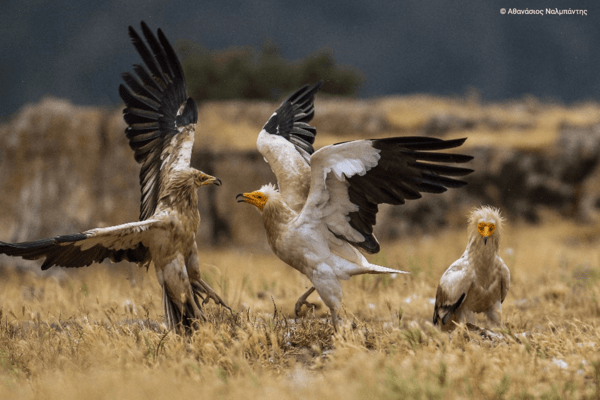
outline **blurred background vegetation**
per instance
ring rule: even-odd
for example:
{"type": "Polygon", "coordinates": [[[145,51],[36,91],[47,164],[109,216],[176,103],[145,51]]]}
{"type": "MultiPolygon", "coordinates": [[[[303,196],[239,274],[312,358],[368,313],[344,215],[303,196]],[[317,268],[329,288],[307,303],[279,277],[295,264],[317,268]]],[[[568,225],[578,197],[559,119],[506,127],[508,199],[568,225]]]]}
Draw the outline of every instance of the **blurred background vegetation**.
{"type": "Polygon", "coordinates": [[[355,69],[338,65],[331,50],[323,49],[314,53],[299,61],[291,61],[283,58],[276,45],[268,39],[259,52],[252,47],[235,47],[219,52],[210,51],[191,41],[179,41],[177,50],[183,57],[183,69],[188,82],[188,92],[196,101],[241,99],[262,100],[275,100],[305,84],[311,84],[323,79],[325,83],[320,92],[338,96],[355,97],[364,81],[364,75],[355,69]]]}

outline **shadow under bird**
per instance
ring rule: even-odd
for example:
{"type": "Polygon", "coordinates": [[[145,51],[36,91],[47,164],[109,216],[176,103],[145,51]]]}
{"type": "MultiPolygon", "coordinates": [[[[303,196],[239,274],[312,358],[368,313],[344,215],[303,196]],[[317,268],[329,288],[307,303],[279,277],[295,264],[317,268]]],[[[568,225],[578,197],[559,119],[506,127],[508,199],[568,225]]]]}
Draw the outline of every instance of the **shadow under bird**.
{"type": "Polygon", "coordinates": [[[405,200],[421,198],[421,192],[441,193],[450,188],[460,188],[467,183],[453,178],[468,175],[473,170],[439,163],[464,163],[472,160],[471,156],[436,151],[460,147],[466,139],[444,140],[428,137],[396,137],[381,139],[358,140],[328,145],[314,152],[313,145],[317,130],[307,123],[314,117],[314,99],[323,82],[311,86],[305,85],[290,95],[269,119],[257,137],[257,147],[276,175],[278,186],[266,185],[257,191],[237,195],[238,202],[253,204],[260,211],[270,247],[280,259],[308,277],[313,286],[298,299],[295,308],[296,316],[315,289],[331,311],[333,327],[337,331],[337,317],[342,301],[341,281],[360,274],[401,273],[405,272],[369,263],[358,249],[371,254],[379,252],[380,246],[373,233],[379,203],[403,204],[405,200]]]}
{"type": "Polygon", "coordinates": [[[185,79],[181,65],[174,50],[161,30],[156,37],[143,21],[141,27],[148,46],[133,28],[129,26],[129,35],[145,65],[134,65],[135,76],[129,73],[122,74],[126,86],[120,84],[119,93],[127,107],[123,112],[127,124],[126,135],[137,163],[142,164],[139,177],[141,186],[140,221],[110,227],[93,229],[80,233],[21,243],[0,243],[0,253],[32,260],[44,258],[43,271],[54,266],[67,267],[84,267],[107,258],[114,262],[126,260],[148,268],[153,263],[162,292],[166,324],[169,328],[190,327],[194,321],[206,319],[201,306],[210,299],[223,306],[229,308],[208,284],[201,278],[196,236],[200,223],[197,189],[207,185],[222,185],[220,180],[191,167],[190,162],[198,115],[196,102],[187,95],[185,79]]]}
{"type": "Polygon", "coordinates": [[[433,319],[433,324],[439,324],[444,331],[454,328],[454,322],[461,323],[474,323],[474,313],[484,313],[493,327],[501,327],[502,304],[508,294],[510,283],[510,271],[498,253],[504,220],[499,209],[488,206],[484,206],[475,209],[470,213],[468,232],[468,243],[465,251],[462,256],[451,265],[442,276],[437,291],[433,319]]]}

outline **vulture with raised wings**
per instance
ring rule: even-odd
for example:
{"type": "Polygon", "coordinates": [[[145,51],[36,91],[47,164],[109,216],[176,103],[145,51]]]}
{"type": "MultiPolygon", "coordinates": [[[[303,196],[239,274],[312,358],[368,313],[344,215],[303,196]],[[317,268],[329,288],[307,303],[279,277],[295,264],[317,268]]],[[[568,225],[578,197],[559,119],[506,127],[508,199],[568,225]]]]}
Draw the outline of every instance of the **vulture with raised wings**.
{"type": "Polygon", "coordinates": [[[510,272],[498,253],[503,224],[504,220],[499,209],[488,206],[484,206],[474,209],[471,213],[469,220],[468,235],[468,243],[465,251],[462,256],[451,265],[442,276],[437,291],[433,319],[433,324],[439,324],[443,330],[451,330],[454,326],[454,322],[463,322],[474,323],[474,313],[484,313],[492,326],[497,327],[501,325],[502,304],[507,295],[510,284],[510,272]]]}
{"type": "Polygon", "coordinates": [[[333,327],[337,330],[337,316],[342,300],[341,280],[360,274],[401,273],[405,272],[369,263],[358,249],[371,253],[378,253],[380,246],[373,233],[379,203],[403,204],[406,199],[419,199],[422,192],[441,193],[450,188],[460,188],[466,183],[454,178],[469,174],[472,170],[442,163],[466,163],[472,156],[435,152],[459,147],[466,139],[444,140],[428,137],[399,137],[351,141],[326,146],[314,152],[313,145],[317,130],[307,123],[314,117],[314,97],[323,82],[311,86],[305,85],[290,95],[270,118],[258,135],[257,147],[276,175],[278,186],[266,185],[257,191],[237,195],[238,201],[252,204],[260,210],[269,245],[279,258],[308,277],[313,286],[299,298],[295,306],[296,315],[315,289],[331,311],[333,327]]]}
{"type": "Polygon", "coordinates": [[[190,327],[193,321],[205,319],[202,306],[210,297],[219,305],[227,306],[208,284],[201,278],[196,237],[200,222],[196,189],[206,185],[221,185],[221,180],[191,167],[190,162],[198,114],[195,101],[187,96],[185,79],[181,65],[172,47],[160,29],[156,37],[143,21],[141,27],[148,46],[133,28],[129,26],[129,35],[145,65],[134,65],[135,76],[129,72],[122,75],[127,87],[120,84],[119,93],[127,107],[123,111],[127,125],[126,134],[136,162],[142,164],[140,174],[141,194],[140,221],[110,227],[93,229],[80,233],[21,243],[0,243],[0,253],[32,260],[43,258],[42,270],[55,266],[68,267],[84,267],[107,258],[114,262],[126,260],[147,267],[152,263],[163,292],[163,303],[166,323],[169,328],[190,327]]]}

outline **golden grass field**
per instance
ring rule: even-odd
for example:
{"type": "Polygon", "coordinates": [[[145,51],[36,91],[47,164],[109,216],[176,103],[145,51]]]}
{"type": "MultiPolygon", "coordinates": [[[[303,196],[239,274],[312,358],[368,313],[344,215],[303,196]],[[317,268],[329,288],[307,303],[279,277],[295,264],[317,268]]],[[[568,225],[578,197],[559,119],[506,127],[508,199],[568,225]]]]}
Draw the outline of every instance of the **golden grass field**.
{"type": "MultiPolygon", "coordinates": [[[[96,265],[78,270],[54,268],[56,274],[17,270],[20,266],[41,264],[0,257],[0,399],[161,399],[186,398],[247,399],[414,399],[600,399],[600,216],[567,219],[550,210],[541,211],[540,223],[534,226],[508,218],[500,252],[511,271],[511,287],[503,306],[504,329],[491,332],[460,327],[448,335],[431,326],[434,296],[442,272],[465,251],[467,210],[455,209],[446,219],[450,227],[382,243],[382,252],[369,258],[372,262],[412,272],[410,276],[359,276],[345,282],[341,330],[334,335],[327,311],[315,292],[309,299],[319,307],[294,322],[292,309],[298,297],[309,287],[309,281],[270,253],[258,215],[246,205],[236,205],[231,194],[226,203],[245,211],[229,211],[237,244],[211,249],[207,243],[200,248],[203,276],[233,309],[234,315],[211,304],[206,307],[210,319],[191,335],[182,336],[163,328],[161,292],[153,271],[142,270],[129,263],[96,265]],[[261,240],[240,240],[253,235],[261,240]]],[[[59,234],[136,220],[139,195],[137,183],[138,169],[125,142],[121,110],[101,111],[50,99],[25,108],[13,125],[0,126],[5,158],[0,157],[0,177],[5,180],[0,199],[0,240],[36,240],[39,233],[59,234]]],[[[584,103],[565,106],[530,99],[485,105],[476,98],[446,98],[416,95],[363,101],[317,99],[314,123],[319,129],[316,146],[357,138],[423,134],[432,120],[450,120],[450,128],[443,138],[466,137],[465,152],[480,146],[542,153],[554,150],[564,125],[586,129],[600,124],[600,104],[584,103]]],[[[211,102],[201,106],[195,150],[254,152],[257,132],[278,104],[235,102],[211,102]]],[[[236,171],[231,166],[228,177],[220,176],[234,191],[236,171]]],[[[250,188],[267,182],[250,182],[250,174],[238,179],[250,188]]],[[[600,183],[589,178],[585,187],[597,193],[600,183]]]]}
{"type": "Polygon", "coordinates": [[[146,272],[132,265],[99,265],[80,270],[64,270],[56,277],[25,273],[6,273],[0,282],[0,399],[133,399],[160,398],[379,399],[406,398],[427,399],[480,398],[515,399],[600,399],[600,250],[598,225],[582,226],[549,214],[539,226],[508,222],[500,252],[512,272],[511,287],[503,308],[504,329],[492,335],[459,327],[452,335],[440,332],[430,324],[437,281],[449,264],[461,255],[466,244],[466,220],[450,229],[383,245],[383,251],[370,260],[413,273],[409,276],[361,276],[344,283],[343,329],[334,335],[325,308],[315,293],[310,299],[320,307],[294,323],[293,304],[308,286],[308,280],[269,253],[256,253],[251,249],[232,248],[201,252],[204,276],[235,310],[234,315],[209,305],[210,321],[188,337],[164,330],[160,292],[153,270],[146,272]]]}

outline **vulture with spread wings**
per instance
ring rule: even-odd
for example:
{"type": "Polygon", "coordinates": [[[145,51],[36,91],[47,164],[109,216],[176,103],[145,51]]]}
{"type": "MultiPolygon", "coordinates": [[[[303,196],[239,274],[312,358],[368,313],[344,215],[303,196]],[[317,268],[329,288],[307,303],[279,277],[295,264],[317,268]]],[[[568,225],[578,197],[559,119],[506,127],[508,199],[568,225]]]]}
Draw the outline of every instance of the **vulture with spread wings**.
{"type": "Polygon", "coordinates": [[[141,195],[140,221],[104,228],[97,228],[80,233],[21,243],[0,243],[0,253],[32,260],[43,258],[42,270],[55,266],[68,267],[84,267],[107,258],[114,262],[126,260],[147,267],[152,263],[163,292],[163,302],[167,326],[172,329],[181,326],[190,327],[193,321],[204,319],[202,304],[211,298],[217,303],[227,307],[217,294],[201,277],[195,236],[200,224],[197,189],[206,185],[221,185],[221,180],[191,167],[190,162],[198,114],[195,101],[187,96],[186,83],[181,65],[172,47],[160,29],[157,38],[143,21],[141,27],[149,48],[133,28],[129,26],[129,36],[146,66],[134,65],[136,76],[126,72],[122,75],[127,87],[121,84],[118,92],[125,103],[124,118],[128,126],[125,132],[136,161],[142,165],[140,173],[141,195]]]}
{"type": "Polygon", "coordinates": [[[357,249],[376,254],[381,247],[373,233],[379,203],[403,204],[406,199],[419,199],[422,192],[441,193],[450,188],[460,188],[466,183],[453,178],[468,175],[473,170],[444,164],[469,162],[472,156],[435,152],[458,147],[466,140],[443,140],[427,137],[397,137],[382,139],[358,140],[326,146],[315,152],[313,146],[317,130],[307,123],[314,117],[314,97],[323,82],[311,86],[305,85],[289,96],[269,119],[258,136],[257,147],[276,175],[278,186],[266,185],[257,191],[237,195],[238,201],[252,204],[260,210],[270,246],[279,258],[308,277],[313,286],[299,298],[295,307],[296,315],[315,289],[331,311],[333,326],[337,330],[337,316],[342,300],[341,280],[359,274],[406,273],[370,263],[357,249]]]}

